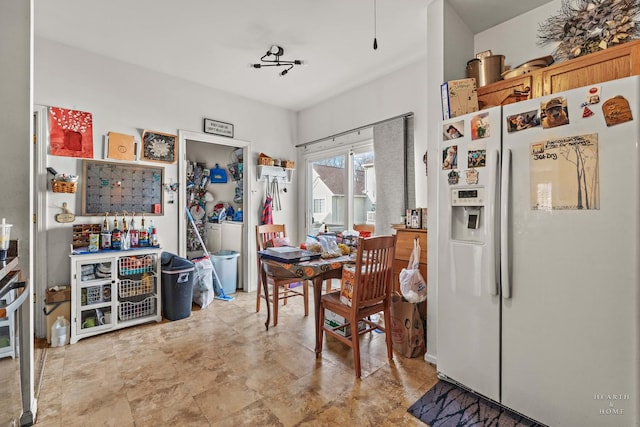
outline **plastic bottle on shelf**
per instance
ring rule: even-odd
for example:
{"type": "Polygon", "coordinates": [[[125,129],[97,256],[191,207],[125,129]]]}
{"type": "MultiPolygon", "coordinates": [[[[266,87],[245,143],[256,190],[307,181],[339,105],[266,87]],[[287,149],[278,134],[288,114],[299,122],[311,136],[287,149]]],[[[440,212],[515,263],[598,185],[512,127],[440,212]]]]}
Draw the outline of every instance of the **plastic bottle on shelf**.
{"type": "Polygon", "coordinates": [[[118,226],[117,214],[118,213],[114,214],[114,227],[111,232],[111,248],[115,250],[121,250],[122,248],[122,234],[118,226]]]}
{"type": "Polygon", "coordinates": [[[138,247],[139,244],[138,241],[139,230],[136,228],[135,223],[135,212],[133,212],[130,222],[130,228],[129,232],[130,240],[130,247],[138,247]]]}
{"type": "Polygon", "coordinates": [[[122,224],[122,248],[123,250],[127,250],[130,249],[130,241],[129,230],[128,225],[126,219],[126,211],[123,211],[122,224]]]}
{"type": "Polygon", "coordinates": [[[158,240],[157,229],[154,224],[152,219],[151,219],[149,228],[150,232],[149,236],[149,245],[152,246],[158,246],[158,240]]]}
{"type": "Polygon", "coordinates": [[[51,347],[57,347],[66,345],[69,341],[69,322],[62,316],[58,316],[56,320],[53,324],[51,328],[51,347]]]}
{"type": "Polygon", "coordinates": [[[156,246],[154,239],[157,241],[158,239],[156,228],[153,224],[153,219],[149,220],[149,226],[148,230],[149,234],[149,246],[156,246]]]}
{"type": "Polygon", "coordinates": [[[107,216],[108,216],[108,212],[105,212],[105,216],[102,227],[101,232],[101,241],[100,248],[103,249],[110,249],[111,247],[111,232],[109,228],[107,216]]]}
{"type": "Polygon", "coordinates": [[[144,247],[149,246],[149,233],[147,229],[145,227],[145,223],[144,212],[142,215],[141,221],[141,225],[139,229],[138,236],[138,244],[140,247],[144,247]]]}

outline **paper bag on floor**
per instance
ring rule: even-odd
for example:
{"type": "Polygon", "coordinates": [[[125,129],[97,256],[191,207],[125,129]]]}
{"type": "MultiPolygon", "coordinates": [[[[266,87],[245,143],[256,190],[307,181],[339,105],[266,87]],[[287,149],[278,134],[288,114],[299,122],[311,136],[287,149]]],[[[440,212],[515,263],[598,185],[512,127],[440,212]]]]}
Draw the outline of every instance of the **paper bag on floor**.
{"type": "Polygon", "coordinates": [[[407,301],[399,294],[393,294],[391,304],[391,329],[393,349],[398,353],[406,357],[411,358],[422,356],[426,352],[424,323],[423,316],[426,317],[426,310],[421,310],[426,304],[424,303],[412,303],[407,301]]]}

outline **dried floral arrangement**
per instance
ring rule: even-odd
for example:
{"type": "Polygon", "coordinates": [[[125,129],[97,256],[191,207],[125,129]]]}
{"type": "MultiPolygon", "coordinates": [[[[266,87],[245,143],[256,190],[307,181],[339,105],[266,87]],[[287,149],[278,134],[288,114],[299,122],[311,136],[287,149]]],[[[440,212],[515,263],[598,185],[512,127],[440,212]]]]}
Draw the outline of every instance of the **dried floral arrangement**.
{"type": "Polygon", "coordinates": [[[543,45],[560,42],[552,54],[557,62],[589,54],[636,38],[640,33],[640,26],[636,19],[640,13],[640,2],[636,0],[562,0],[561,9],[557,15],[551,17],[539,26],[538,44],[543,45]]]}

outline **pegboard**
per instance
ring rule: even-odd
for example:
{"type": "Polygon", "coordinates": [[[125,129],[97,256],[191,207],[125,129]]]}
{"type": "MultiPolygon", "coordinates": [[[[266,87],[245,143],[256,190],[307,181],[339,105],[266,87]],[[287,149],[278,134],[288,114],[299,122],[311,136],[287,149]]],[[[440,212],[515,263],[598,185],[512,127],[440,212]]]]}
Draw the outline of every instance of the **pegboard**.
{"type": "Polygon", "coordinates": [[[134,164],[87,160],[83,160],[82,191],[82,216],[103,215],[107,211],[111,215],[125,211],[138,214],[143,212],[147,215],[163,215],[163,196],[164,168],[134,164]]]}

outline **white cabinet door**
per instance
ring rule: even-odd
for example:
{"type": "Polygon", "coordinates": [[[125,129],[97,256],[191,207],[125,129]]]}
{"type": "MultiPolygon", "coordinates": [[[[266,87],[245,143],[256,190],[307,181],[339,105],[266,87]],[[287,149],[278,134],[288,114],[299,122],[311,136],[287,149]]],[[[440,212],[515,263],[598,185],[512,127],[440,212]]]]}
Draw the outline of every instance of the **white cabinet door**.
{"type": "Polygon", "coordinates": [[[221,224],[215,223],[205,223],[206,243],[207,249],[210,253],[214,253],[220,250],[221,248],[222,237],[221,232],[221,224]]]}
{"type": "Polygon", "coordinates": [[[113,328],[114,324],[114,305],[115,283],[115,258],[92,258],[73,260],[72,283],[73,283],[72,298],[71,343],[75,343],[82,336],[90,336],[104,332],[113,328]]]}

